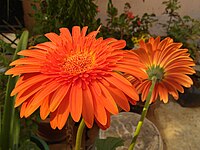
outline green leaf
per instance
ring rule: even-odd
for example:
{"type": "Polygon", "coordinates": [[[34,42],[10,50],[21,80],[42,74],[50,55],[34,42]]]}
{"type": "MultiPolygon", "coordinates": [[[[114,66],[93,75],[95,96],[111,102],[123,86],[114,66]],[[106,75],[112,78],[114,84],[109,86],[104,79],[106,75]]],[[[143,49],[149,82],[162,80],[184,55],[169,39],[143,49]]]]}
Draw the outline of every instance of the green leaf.
{"type": "Polygon", "coordinates": [[[37,9],[36,5],[32,4],[31,5],[32,10],[37,11],[37,9]]]}
{"type": "Polygon", "coordinates": [[[46,142],[37,136],[33,135],[31,137],[31,141],[35,143],[36,143],[36,144],[40,149],[45,150],[49,150],[49,148],[46,142]]]}
{"type": "MultiPolygon", "coordinates": [[[[1,136],[2,124],[2,118],[1,120],[2,116],[2,115],[1,111],[2,113],[1,106],[0,104],[0,138],[1,136]]],[[[0,150],[1,150],[1,139],[0,141],[0,150]]]]}
{"type": "Polygon", "coordinates": [[[97,150],[116,150],[116,148],[120,146],[124,146],[124,140],[120,138],[114,137],[108,137],[105,139],[96,139],[95,144],[95,148],[96,146],[97,150]]]}
{"type": "Polygon", "coordinates": [[[28,41],[28,37],[29,33],[27,30],[23,32],[20,38],[20,40],[17,46],[14,56],[13,55],[13,60],[15,60],[19,58],[19,55],[17,55],[18,52],[27,48],[28,41]]]}
{"type": "Polygon", "coordinates": [[[13,44],[9,43],[4,42],[6,41],[0,40],[0,52],[4,54],[13,54],[13,53],[15,49],[10,46],[13,44]]]}
{"type": "Polygon", "coordinates": [[[13,126],[11,130],[12,136],[11,135],[10,139],[12,143],[11,145],[13,146],[12,149],[18,149],[19,141],[20,127],[20,115],[18,111],[15,111],[14,115],[14,119],[13,126]]]}
{"type": "Polygon", "coordinates": [[[40,150],[40,149],[34,142],[30,141],[27,140],[27,141],[22,144],[22,146],[17,150],[40,150]]]}
{"type": "MultiPolygon", "coordinates": [[[[3,113],[2,126],[0,138],[1,142],[0,149],[4,150],[8,150],[12,148],[15,142],[11,140],[13,140],[17,141],[18,140],[13,137],[14,136],[13,131],[13,126],[15,114],[15,110],[14,105],[15,101],[15,97],[10,97],[11,92],[15,86],[15,85],[17,78],[18,77],[13,77],[9,76],[7,84],[5,100],[4,108],[3,113]]],[[[24,31],[21,36],[14,55],[13,58],[13,60],[15,60],[20,57],[16,54],[20,51],[27,48],[28,39],[28,35],[29,35],[28,31],[24,31]]]]}

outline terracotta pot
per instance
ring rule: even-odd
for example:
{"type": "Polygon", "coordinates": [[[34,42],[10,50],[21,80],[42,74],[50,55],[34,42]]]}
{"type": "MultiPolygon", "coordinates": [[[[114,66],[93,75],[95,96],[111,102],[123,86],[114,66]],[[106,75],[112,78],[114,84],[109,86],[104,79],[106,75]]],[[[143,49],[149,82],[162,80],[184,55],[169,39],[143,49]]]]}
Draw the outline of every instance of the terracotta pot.
{"type": "MultiPolygon", "coordinates": [[[[42,121],[38,124],[38,128],[37,135],[38,136],[49,144],[51,145],[49,146],[54,148],[53,149],[72,150],[75,145],[77,131],[79,124],[80,123],[76,123],[70,119],[69,118],[66,124],[63,128],[62,130],[56,129],[52,129],[49,122],[50,122],[49,118],[43,121],[42,121]]],[[[82,150],[91,150],[93,147],[95,140],[98,136],[99,132],[99,128],[95,123],[94,125],[91,129],[85,128],[83,132],[82,143],[82,150]]]]}
{"type": "Polygon", "coordinates": [[[38,122],[38,127],[37,136],[38,136],[42,139],[46,141],[48,143],[58,143],[64,141],[65,141],[66,137],[66,130],[65,126],[62,130],[56,129],[52,129],[50,125],[50,120],[48,117],[46,120],[42,121],[39,124],[38,122]]]}

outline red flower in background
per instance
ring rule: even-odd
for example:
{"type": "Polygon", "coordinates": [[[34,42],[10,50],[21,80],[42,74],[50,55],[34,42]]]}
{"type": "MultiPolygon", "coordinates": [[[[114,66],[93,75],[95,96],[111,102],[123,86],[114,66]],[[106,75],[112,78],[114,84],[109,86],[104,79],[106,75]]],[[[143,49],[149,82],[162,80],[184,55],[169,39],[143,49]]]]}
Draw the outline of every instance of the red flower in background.
{"type": "Polygon", "coordinates": [[[134,17],[133,13],[129,11],[127,12],[126,13],[126,14],[129,19],[133,19],[134,17]]]}
{"type": "Polygon", "coordinates": [[[100,10],[98,6],[96,9],[97,12],[100,12],[100,10]]]}
{"type": "Polygon", "coordinates": [[[142,25],[141,24],[141,21],[139,19],[137,22],[138,26],[142,25]]]}

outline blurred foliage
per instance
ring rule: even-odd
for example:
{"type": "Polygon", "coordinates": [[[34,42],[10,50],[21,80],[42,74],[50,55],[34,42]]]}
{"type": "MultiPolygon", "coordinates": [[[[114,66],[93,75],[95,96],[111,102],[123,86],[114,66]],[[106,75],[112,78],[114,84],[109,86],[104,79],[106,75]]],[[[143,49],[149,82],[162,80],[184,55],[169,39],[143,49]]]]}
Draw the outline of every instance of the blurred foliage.
{"type": "Polygon", "coordinates": [[[0,39],[0,53],[7,54],[14,54],[15,50],[16,49],[11,47],[11,43],[7,43],[4,41],[0,39]]]}
{"type": "Polygon", "coordinates": [[[102,26],[101,33],[103,37],[113,37],[117,39],[122,39],[126,40],[127,44],[127,49],[132,49],[135,45],[133,44],[137,44],[133,39],[133,37],[139,39],[143,36],[145,35],[149,35],[149,27],[151,27],[153,22],[157,21],[156,17],[155,19],[155,14],[150,14],[144,13],[142,17],[139,17],[137,14],[135,17],[131,11],[130,12],[131,6],[129,3],[125,3],[124,7],[124,11],[119,16],[118,13],[118,9],[113,5],[112,0],[109,0],[107,7],[107,13],[108,19],[106,20],[107,22],[107,24],[102,26]]]}
{"type": "MultiPolygon", "coordinates": [[[[5,72],[9,67],[9,65],[13,58],[15,53],[16,48],[13,48],[11,43],[6,43],[5,41],[1,40],[0,41],[0,138],[1,136],[1,132],[3,124],[3,119],[5,107],[6,90],[8,81],[8,76],[4,74],[5,72]]],[[[18,135],[19,132],[19,139],[17,138],[14,140],[19,141],[19,145],[14,145],[15,150],[16,149],[20,147],[21,150],[24,149],[24,150],[27,149],[28,150],[34,143],[30,141],[30,139],[35,132],[36,134],[37,129],[37,125],[40,120],[39,113],[37,110],[31,117],[27,118],[21,118],[19,121],[19,117],[15,117],[19,115],[19,109],[15,109],[15,113],[16,115],[14,118],[14,124],[15,128],[13,128],[14,131],[15,129],[18,135]],[[20,125],[18,129],[16,124],[17,122],[19,123],[20,122],[20,125]]],[[[13,133],[13,135],[9,137],[11,142],[12,142],[14,136],[15,136],[13,133]]],[[[0,150],[1,148],[1,143],[0,145],[0,150]]],[[[10,108],[12,107],[11,105],[10,108]]],[[[0,139],[1,141],[1,137],[0,139]]]]}
{"type": "Polygon", "coordinates": [[[1,40],[0,41],[0,107],[3,107],[3,105],[5,97],[6,86],[8,78],[8,76],[4,75],[5,70],[6,71],[11,60],[11,55],[14,54],[15,50],[16,49],[12,48],[10,43],[6,43],[5,41],[1,40]]]}
{"type": "MultiPolygon", "coordinates": [[[[20,136],[20,146],[24,144],[27,140],[30,140],[31,136],[35,134],[36,132],[37,134],[38,126],[38,125],[41,120],[39,113],[39,110],[35,111],[29,118],[21,118],[20,121],[20,129],[21,127],[20,136]]],[[[20,111],[19,108],[18,111],[20,111]]]]}
{"type": "MultiPolygon", "coordinates": [[[[33,29],[33,35],[42,35],[49,32],[54,32],[58,33],[60,31],[58,31],[60,27],[66,27],[70,29],[70,31],[73,26],[77,25],[82,27],[88,25],[86,26],[90,26],[89,30],[96,30],[100,24],[99,20],[95,18],[97,14],[97,6],[94,2],[94,0],[33,0],[33,3],[31,4],[33,11],[34,9],[34,13],[32,16],[35,20],[35,25],[33,29]]],[[[34,42],[38,43],[42,42],[46,39],[41,37],[34,42]]]]}
{"type": "Polygon", "coordinates": [[[183,43],[183,47],[189,49],[191,56],[195,61],[197,63],[198,58],[199,60],[199,54],[198,50],[200,46],[200,21],[192,18],[192,17],[186,15],[181,17],[178,11],[181,7],[180,2],[177,0],[167,0],[169,1],[164,1],[163,3],[165,6],[165,10],[164,14],[168,16],[169,20],[165,23],[161,24],[164,29],[165,27],[167,35],[168,36],[174,39],[174,41],[183,43]]]}
{"type": "Polygon", "coordinates": [[[98,137],[95,141],[95,148],[98,150],[117,150],[115,149],[121,146],[124,146],[124,140],[119,137],[108,137],[105,139],[98,139],[98,137]]]}
{"type": "Polygon", "coordinates": [[[36,145],[37,144],[29,140],[27,140],[27,142],[26,140],[18,150],[42,150],[36,145]]]}
{"type": "Polygon", "coordinates": [[[23,143],[22,144],[19,148],[18,150],[49,150],[49,147],[46,142],[38,137],[39,136],[32,135],[30,139],[28,139],[23,143]]]}

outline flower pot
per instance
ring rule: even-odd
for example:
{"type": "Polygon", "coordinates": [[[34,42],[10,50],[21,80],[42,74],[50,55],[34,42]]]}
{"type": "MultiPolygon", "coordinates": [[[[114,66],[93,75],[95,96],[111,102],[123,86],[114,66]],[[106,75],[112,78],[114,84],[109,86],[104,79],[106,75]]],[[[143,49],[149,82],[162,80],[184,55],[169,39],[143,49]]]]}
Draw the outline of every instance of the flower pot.
{"type": "MultiPolygon", "coordinates": [[[[38,124],[38,128],[37,135],[39,137],[45,141],[50,145],[50,149],[56,149],[69,150],[73,149],[74,146],[75,148],[75,143],[77,131],[79,124],[80,123],[76,123],[70,119],[69,118],[65,126],[62,130],[56,129],[52,129],[50,125],[50,121],[48,117],[46,120],[42,121],[38,124]]],[[[99,129],[99,128],[95,123],[94,125],[91,129],[85,128],[83,132],[82,141],[82,150],[91,150],[93,147],[96,137],[98,137],[99,129]]]]}
{"type": "Polygon", "coordinates": [[[38,124],[38,128],[37,135],[38,136],[42,139],[46,141],[46,142],[51,144],[52,143],[58,143],[64,141],[65,141],[66,137],[66,130],[64,127],[62,130],[56,129],[52,129],[50,125],[50,120],[48,117],[46,120],[42,121],[38,124]]]}
{"type": "MultiPolygon", "coordinates": [[[[125,141],[124,144],[124,146],[118,147],[117,150],[127,150],[132,140],[133,135],[138,122],[140,118],[140,115],[136,113],[128,112],[122,112],[117,115],[115,115],[111,116],[111,125],[106,131],[100,130],[99,134],[99,138],[104,139],[107,137],[119,137],[125,141]]],[[[136,143],[135,149],[133,150],[142,150],[146,149],[153,150],[161,150],[163,149],[163,145],[161,136],[157,128],[152,122],[147,119],[145,119],[136,143]]]]}

